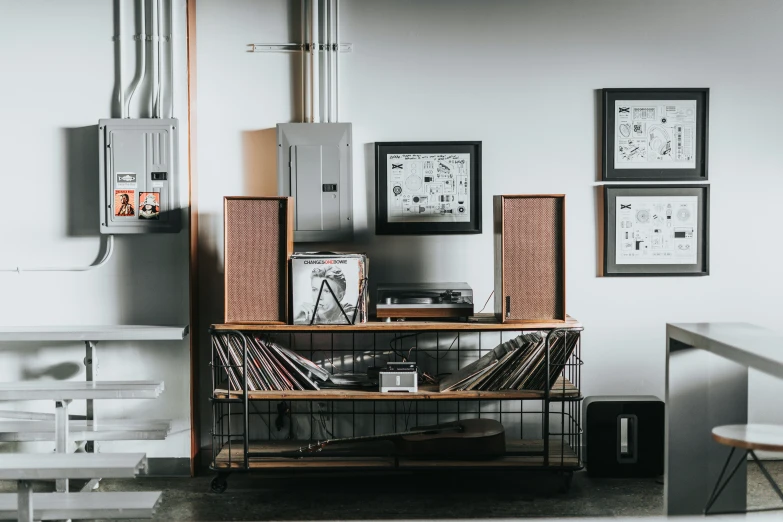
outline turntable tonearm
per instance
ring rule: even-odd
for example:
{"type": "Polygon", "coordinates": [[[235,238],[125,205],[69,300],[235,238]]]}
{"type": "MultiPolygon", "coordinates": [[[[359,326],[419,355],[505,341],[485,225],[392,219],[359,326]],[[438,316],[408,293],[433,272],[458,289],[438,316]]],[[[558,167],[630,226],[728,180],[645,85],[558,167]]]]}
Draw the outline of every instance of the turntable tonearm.
{"type": "Polygon", "coordinates": [[[466,318],[474,314],[473,293],[471,287],[465,283],[417,283],[415,284],[382,284],[378,286],[376,307],[378,319],[384,319],[388,322],[394,318],[399,320],[412,319],[427,319],[466,318]]]}

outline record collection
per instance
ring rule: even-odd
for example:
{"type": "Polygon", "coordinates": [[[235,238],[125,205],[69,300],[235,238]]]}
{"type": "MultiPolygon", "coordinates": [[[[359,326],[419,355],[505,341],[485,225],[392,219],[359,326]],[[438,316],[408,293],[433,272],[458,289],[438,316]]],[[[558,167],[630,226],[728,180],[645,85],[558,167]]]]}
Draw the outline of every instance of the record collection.
{"type": "Polygon", "coordinates": [[[442,380],[440,384],[440,391],[476,390],[481,391],[516,390],[544,390],[552,387],[577,344],[579,335],[559,335],[550,341],[549,371],[547,376],[546,359],[546,339],[536,332],[522,335],[501,344],[482,357],[442,380]]]}
{"type": "MultiPolygon", "coordinates": [[[[249,390],[279,391],[294,390],[320,390],[318,382],[326,382],[331,375],[318,365],[294,352],[275,343],[265,341],[257,336],[246,336],[248,342],[247,349],[248,366],[247,384],[249,390]]],[[[243,363],[242,365],[243,344],[236,336],[225,334],[214,334],[212,338],[213,346],[225,368],[231,389],[237,391],[243,389],[243,363]]]]}

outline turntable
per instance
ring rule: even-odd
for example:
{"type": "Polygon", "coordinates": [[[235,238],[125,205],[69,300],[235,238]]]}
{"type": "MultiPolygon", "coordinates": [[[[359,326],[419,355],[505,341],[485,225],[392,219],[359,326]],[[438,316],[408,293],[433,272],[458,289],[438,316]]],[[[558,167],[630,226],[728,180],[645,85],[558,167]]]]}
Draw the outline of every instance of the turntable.
{"type": "Polygon", "coordinates": [[[471,287],[465,283],[418,283],[414,284],[382,284],[377,287],[376,316],[389,322],[393,319],[401,320],[410,319],[433,319],[466,318],[474,314],[473,293],[471,287]]]}

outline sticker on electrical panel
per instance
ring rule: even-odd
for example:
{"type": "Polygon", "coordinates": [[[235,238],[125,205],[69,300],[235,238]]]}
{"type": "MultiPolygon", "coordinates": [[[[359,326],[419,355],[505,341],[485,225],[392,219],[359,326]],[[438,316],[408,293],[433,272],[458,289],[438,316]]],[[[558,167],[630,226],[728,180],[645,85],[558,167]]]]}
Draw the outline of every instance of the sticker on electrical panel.
{"type": "Polygon", "coordinates": [[[136,173],[130,172],[116,172],[116,188],[136,188],[137,178],[136,173]]]}
{"type": "Polygon", "coordinates": [[[135,210],[133,204],[135,200],[135,191],[131,190],[114,190],[114,217],[130,217],[135,216],[135,210]]]}
{"type": "Polygon", "coordinates": [[[160,215],[160,192],[141,192],[139,199],[139,219],[158,220],[160,215]]]}

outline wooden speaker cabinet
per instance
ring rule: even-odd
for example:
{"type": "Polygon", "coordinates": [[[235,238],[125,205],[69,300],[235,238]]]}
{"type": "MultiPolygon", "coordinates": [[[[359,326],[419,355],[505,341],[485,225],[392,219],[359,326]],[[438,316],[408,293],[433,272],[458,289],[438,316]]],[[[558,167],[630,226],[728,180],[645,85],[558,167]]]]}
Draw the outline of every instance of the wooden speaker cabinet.
{"type": "Polygon", "coordinates": [[[549,320],[566,321],[565,300],[565,195],[502,195],[494,197],[493,206],[494,215],[495,301],[495,313],[500,322],[508,323],[549,320]]]}
{"type": "Polygon", "coordinates": [[[293,249],[293,197],[224,197],[224,266],[225,288],[224,323],[275,324],[287,324],[289,320],[289,262],[293,249]]]}

